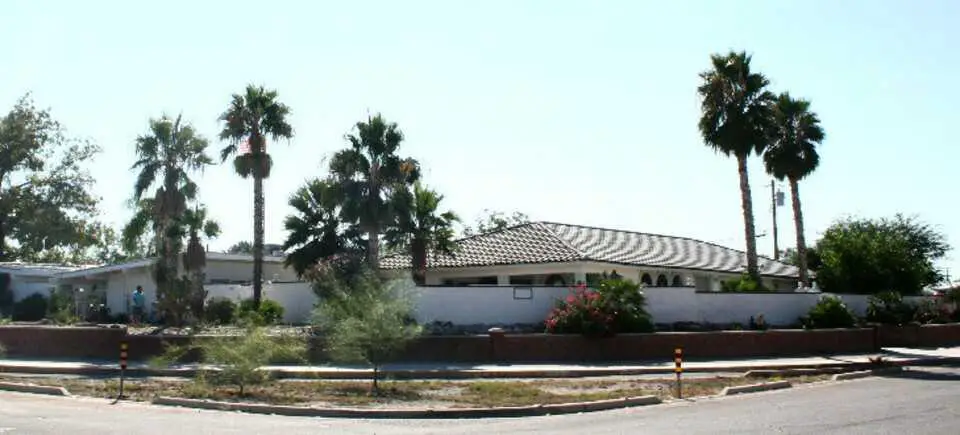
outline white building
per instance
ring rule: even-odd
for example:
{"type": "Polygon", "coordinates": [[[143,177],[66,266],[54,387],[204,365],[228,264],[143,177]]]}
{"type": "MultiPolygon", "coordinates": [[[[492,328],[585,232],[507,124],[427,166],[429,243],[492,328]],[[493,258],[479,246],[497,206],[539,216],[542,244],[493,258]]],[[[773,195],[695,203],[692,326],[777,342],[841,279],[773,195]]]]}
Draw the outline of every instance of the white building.
{"type": "MultiPolygon", "coordinates": [[[[650,287],[693,287],[701,291],[719,291],[722,281],[739,277],[746,269],[746,256],[744,252],[695,239],[548,222],[531,222],[495,232],[465,238],[457,242],[458,250],[452,255],[428,254],[426,285],[458,286],[477,285],[568,286],[579,282],[592,283],[604,272],[617,274],[650,287]]],[[[794,266],[760,256],[759,263],[762,279],[769,288],[780,291],[795,291],[799,270],[794,266]]],[[[410,269],[410,258],[407,254],[384,257],[381,263],[383,269],[410,269]]]]}

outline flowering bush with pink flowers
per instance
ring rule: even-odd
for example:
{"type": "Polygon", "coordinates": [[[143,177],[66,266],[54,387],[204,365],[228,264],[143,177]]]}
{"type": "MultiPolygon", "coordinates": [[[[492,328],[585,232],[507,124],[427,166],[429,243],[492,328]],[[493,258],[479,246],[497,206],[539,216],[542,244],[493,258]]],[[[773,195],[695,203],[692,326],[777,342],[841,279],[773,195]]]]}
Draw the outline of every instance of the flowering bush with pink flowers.
{"type": "Polygon", "coordinates": [[[602,279],[595,290],[582,285],[572,288],[570,293],[565,299],[558,301],[557,305],[549,314],[545,322],[547,332],[561,334],[582,334],[592,336],[610,336],[621,333],[649,332],[653,330],[653,324],[648,313],[644,309],[646,301],[639,285],[627,279],[602,279]]]}

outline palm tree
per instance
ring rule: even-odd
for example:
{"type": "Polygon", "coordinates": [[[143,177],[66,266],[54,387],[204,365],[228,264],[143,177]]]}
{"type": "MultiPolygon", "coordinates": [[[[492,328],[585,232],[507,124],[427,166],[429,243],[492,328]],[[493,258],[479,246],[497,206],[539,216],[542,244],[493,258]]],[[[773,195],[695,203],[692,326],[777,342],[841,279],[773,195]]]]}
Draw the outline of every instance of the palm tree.
{"type": "Polygon", "coordinates": [[[309,181],[292,195],[288,204],[295,209],[296,213],[287,217],[284,223],[288,236],[282,247],[284,251],[291,250],[285,260],[286,265],[291,266],[302,278],[308,270],[322,261],[339,254],[363,253],[364,248],[360,230],[357,226],[343,222],[340,217],[340,206],[336,186],[329,180],[315,179],[309,181]]]}
{"type": "Polygon", "coordinates": [[[205,238],[210,239],[217,237],[221,231],[219,224],[207,218],[207,209],[198,205],[192,209],[188,209],[178,221],[178,229],[181,234],[188,239],[186,252],[182,258],[183,267],[186,274],[186,283],[189,287],[190,303],[190,310],[197,320],[202,317],[206,293],[202,286],[205,280],[206,251],[201,241],[201,233],[205,238]]]}
{"type": "Polygon", "coordinates": [[[138,137],[136,141],[136,151],[138,159],[131,168],[139,170],[134,189],[133,199],[138,209],[133,219],[124,231],[124,240],[129,248],[143,235],[148,225],[152,222],[154,251],[159,257],[155,271],[159,298],[174,279],[177,268],[177,258],[183,245],[182,238],[176,235],[176,221],[186,212],[187,202],[196,198],[197,186],[190,177],[190,173],[199,170],[212,163],[211,158],[206,154],[207,140],[197,134],[191,125],[182,123],[179,115],[175,120],[165,116],[150,121],[150,133],[138,137]],[[153,198],[145,198],[144,194],[159,180],[159,184],[153,198]]]}
{"type": "Polygon", "coordinates": [[[387,230],[385,238],[390,249],[408,249],[411,256],[412,279],[419,285],[423,285],[425,281],[428,251],[437,254],[452,254],[455,248],[454,238],[455,232],[454,224],[461,221],[453,211],[437,212],[444,196],[417,183],[413,187],[413,191],[398,192],[394,197],[394,208],[398,211],[395,223],[387,230]]]}
{"type": "Polygon", "coordinates": [[[702,114],[699,124],[699,129],[707,145],[725,156],[734,156],[737,161],[740,183],[742,210],[744,219],[747,254],[747,273],[759,283],[759,273],[751,193],[748,176],[747,159],[753,153],[761,153],[766,146],[774,95],[766,90],[769,82],[762,74],[750,71],[751,57],[744,52],[731,52],[725,55],[715,54],[711,56],[712,69],[701,73],[702,84],[697,89],[702,99],[701,110],[702,114]]]}
{"type": "Polygon", "coordinates": [[[254,260],[253,279],[254,291],[253,298],[254,308],[258,308],[262,297],[262,289],[265,201],[263,191],[263,180],[269,177],[272,165],[272,161],[266,149],[266,137],[276,140],[293,138],[293,130],[287,120],[290,110],[287,106],[277,101],[278,92],[248,84],[244,94],[233,94],[230,106],[218,119],[225,123],[219,137],[230,143],[221,150],[221,160],[225,161],[232,156],[235,170],[242,178],[252,177],[254,181],[254,241],[253,254],[254,260]],[[241,144],[248,145],[243,150],[241,144]]]}
{"type": "Polygon", "coordinates": [[[336,153],[331,160],[330,169],[332,177],[338,188],[343,207],[342,218],[348,222],[357,222],[367,237],[367,261],[372,270],[379,270],[380,233],[393,220],[394,212],[389,205],[389,198],[396,191],[405,189],[419,178],[419,163],[415,160],[396,156],[403,136],[396,123],[388,123],[378,114],[356,124],[356,134],[348,134],[346,138],[352,146],[336,153]]]}
{"type": "Polygon", "coordinates": [[[798,182],[815,171],[819,163],[817,147],[824,139],[825,135],[817,115],[809,110],[811,102],[801,99],[794,99],[787,93],[782,93],[778,98],[773,109],[773,125],[770,145],[765,151],[763,157],[767,172],[779,180],[787,179],[790,185],[797,241],[797,259],[799,270],[799,279],[804,285],[808,285],[807,257],[800,197],[799,198],[798,182]]]}

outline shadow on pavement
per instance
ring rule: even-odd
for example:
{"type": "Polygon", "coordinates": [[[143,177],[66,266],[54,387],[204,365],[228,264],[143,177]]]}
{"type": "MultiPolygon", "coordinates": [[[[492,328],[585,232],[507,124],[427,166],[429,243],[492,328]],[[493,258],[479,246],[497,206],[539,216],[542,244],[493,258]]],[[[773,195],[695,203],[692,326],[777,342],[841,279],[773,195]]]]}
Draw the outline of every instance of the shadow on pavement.
{"type": "Polygon", "coordinates": [[[890,378],[923,380],[936,381],[960,381],[960,373],[944,371],[936,371],[921,369],[910,369],[901,371],[877,374],[878,377],[890,378]]]}

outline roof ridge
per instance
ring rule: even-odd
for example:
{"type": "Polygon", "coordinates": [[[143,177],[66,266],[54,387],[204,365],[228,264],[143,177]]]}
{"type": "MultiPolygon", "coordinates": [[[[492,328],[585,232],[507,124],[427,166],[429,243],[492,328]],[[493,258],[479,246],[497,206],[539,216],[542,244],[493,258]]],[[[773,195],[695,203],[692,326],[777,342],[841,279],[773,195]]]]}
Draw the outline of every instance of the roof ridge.
{"type": "Polygon", "coordinates": [[[547,231],[547,232],[564,246],[569,249],[575,253],[579,260],[592,260],[583,251],[577,248],[558,234],[554,229],[545,224],[555,224],[557,223],[542,221],[534,222],[547,231]]]}
{"type": "Polygon", "coordinates": [[[506,227],[483,233],[478,233],[468,236],[453,240],[455,242],[459,242],[463,241],[505,232],[511,230],[525,226],[529,226],[540,223],[536,221],[530,221],[506,227]]]}
{"type": "MultiPolygon", "coordinates": [[[[668,235],[655,233],[643,232],[632,230],[625,230],[613,228],[609,228],[587,225],[575,224],[547,221],[540,221],[537,223],[545,224],[560,225],[564,226],[607,231],[611,231],[634,234],[640,235],[662,237],[676,239],[687,240],[736,252],[740,254],[746,255],[745,251],[716,243],[690,237],[668,235]]],[[[770,261],[787,264],[779,260],[775,260],[767,256],[758,254],[758,258],[762,258],[770,261]]]]}

